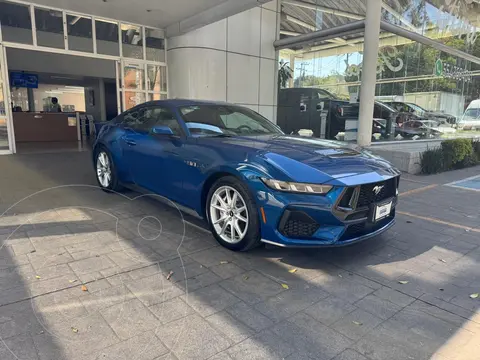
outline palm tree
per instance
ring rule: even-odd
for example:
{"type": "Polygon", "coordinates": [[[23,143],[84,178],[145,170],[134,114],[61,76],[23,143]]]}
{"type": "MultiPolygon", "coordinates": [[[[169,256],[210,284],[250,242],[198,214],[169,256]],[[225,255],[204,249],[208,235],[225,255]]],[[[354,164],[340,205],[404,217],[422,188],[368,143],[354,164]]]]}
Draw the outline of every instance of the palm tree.
{"type": "Polygon", "coordinates": [[[289,64],[289,62],[285,62],[282,58],[279,63],[278,78],[279,84],[279,88],[286,88],[289,80],[292,79],[293,75],[293,71],[288,64],[289,64]]]}

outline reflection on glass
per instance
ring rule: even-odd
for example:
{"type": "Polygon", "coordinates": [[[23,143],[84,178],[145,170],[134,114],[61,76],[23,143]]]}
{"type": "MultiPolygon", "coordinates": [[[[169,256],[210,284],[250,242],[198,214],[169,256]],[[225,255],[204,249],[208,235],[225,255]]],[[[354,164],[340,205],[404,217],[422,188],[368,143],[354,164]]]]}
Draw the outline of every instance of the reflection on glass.
{"type": "Polygon", "coordinates": [[[95,22],[96,33],[97,49],[97,54],[102,54],[115,56],[119,56],[119,50],[118,27],[118,23],[113,22],[105,20],[96,19],[95,22]]]}
{"type": "Polygon", "coordinates": [[[35,16],[37,39],[37,43],[39,46],[43,46],[63,49],[65,46],[64,42],[63,23],[62,11],[48,10],[35,8],[35,16]]]}
{"type": "Polygon", "coordinates": [[[167,99],[167,95],[165,94],[155,93],[151,94],[152,93],[148,94],[148,101],[164,100],[167,99]]]}
{"type": "Polygon", "coordinates": [[[126,89],[144,90],[144,74],[143,65],[136,65],[130,64],[124,66],[124,84],[126,89]]]}
{"type": "Polygon", "coordinates": [[[13,110],[16,111],[29,111],[28,90],[27,88],[11,88],[10,92],[11,98],[11,105],[13,110]]]}
{"type": "Polygon", "coordinates": [[[147,28],[145,30],[146,37],[145,42],[146,40],[146,59],[152,61],[165,62],[165,44],[162,30],[147,28]]]}
{"type": "Polygon", "coordinates": [[[145,102],[145,95],[143,92],[125,91],[124,99],[125,109],[126,110],[127,110],[137,105],[141,104],[145,102]]]}
{"type": "Polygon", "coordinates": [[[87,52],[93,52],[92,25],[92,20],[91,18],[74,15],[67,14],[68,48],[69,46],[69,50],[73,50],[87,52]]]}
{"type": "Polygon", "coordinates": [[[477,39],[477,29],[480,16],[480,8],[476,1],[468,0],[451,0],[431,1],[419,0],[407,1],[385,0],[383,5],[382,16],[383,20],[393,24],[442,42],[454,39],[459,40],[457,46],[461,45],[467,53],[472,51],[477,39]]]}
{"type": "MultiPolygon", "coordinates": [[[[436,139],[480,136],[473,125],[480,122],[471,116],[475,111],[464,114],[468,106],[473,106],[473,101],[480,98],[480,66],[461,57],[452,55],[394,34],[382,32],[380,36],[375,92],[376,100],[372,117],[372,141],[436,139]]],[[[358,127],[359,104],[363,62],[363,35],[344,36],[343,43],[322,42],[297,50],[280,51],[280,59],[292,69],[292,80],[284,76],[278,99],[279,108],[277,122],[287,133],[299,133],[302,129],[307,130],[315,136],[348,141],[356,141],[355,131],[358,127]],[[295,122],[288,119],[303,119],[295,122]]],[[[453,34],[442,34],[441,41],[450,47],[465,51],[465,37],[460,38],[453,34]]],[[[468,48],[475,56],[480,57],[480,45],[468,48]]]]}
{"type": "Polygon", "coordinates": [[[32,29],[30,13],[28,6],[7,2],[9,1],[0,0],[0,20],[2,35],[4,41],[28,44],[33,44],[32,35],[32,29]]]}
{"type": "Polygon", "coordinates": [[[9,150],[8,135],[7,123],[6,112],[6,108],[7,104],[5,103],[4,92],[3,94],[4,89],[3,78],[2,79],[3,73],[0,65],[0,150],[9,150]]]}
{"type": "Polygon", "coordinates": [[[167,87],[166,66],[148,65],[147,68],[147,73],[148,77],[147,80],[148,90],[152,91],[163,92],[167,92],[167,87]]]}
{"type": "Polygon", "coordinates": [[[122,49],[124,57],[139,59],[144,59],[143,50],[142,27],[138,26],[126,24],[121,24],[122,40],[122,49]]]}

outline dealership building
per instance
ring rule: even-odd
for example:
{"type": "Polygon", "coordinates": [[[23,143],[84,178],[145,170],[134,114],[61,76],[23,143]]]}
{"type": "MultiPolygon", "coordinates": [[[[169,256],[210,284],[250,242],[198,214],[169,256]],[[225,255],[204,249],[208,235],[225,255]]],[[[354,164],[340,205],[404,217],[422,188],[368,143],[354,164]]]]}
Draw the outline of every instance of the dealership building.
{"type": "MultiPolygon", "coordinates": [[[[146,101],[173,98],[186,98],[224,101],[249,107],[273,122],[323,138],[335,120],[343,125],[330,136],[338,140],[352,141],[364,146],[376,146],[378,151],[403,156],[401,148],[419,148],[448,137],[476,137],[476,125],[460,126],[467,106],[480,95],[480,41],[477,42],[480,2],[463,0],[147,0],[37,0],[30,2],[15,0],[0,0],[0,154],[9,154],[77,142],[88,135],[93,123],[110,120],[119,113],[146,101]],[[413,130],[400,129],[398,121],[375,111],[381,105],[402,113],[416,114],[406,120],[413,130]],[[51,112],[55,97],[63,113],[51,112]]],[[[478,116],[471,108],[468,118],[474,121],[478,116]]]]}

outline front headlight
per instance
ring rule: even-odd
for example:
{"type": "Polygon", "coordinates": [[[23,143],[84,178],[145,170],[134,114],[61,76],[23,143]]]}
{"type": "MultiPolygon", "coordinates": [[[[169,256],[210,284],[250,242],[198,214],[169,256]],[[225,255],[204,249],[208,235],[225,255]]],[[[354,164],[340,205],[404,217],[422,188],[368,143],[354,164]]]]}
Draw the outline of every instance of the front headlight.
{"type": "Polygon", "coordinates": [[[316,194],[327,194],[334,186],[328,185],[320,185],[316,184],[300,183],[288,182],[271,179],[261,178],[265,185],[275,190],[287,192],[303,193],[316,194]]]}

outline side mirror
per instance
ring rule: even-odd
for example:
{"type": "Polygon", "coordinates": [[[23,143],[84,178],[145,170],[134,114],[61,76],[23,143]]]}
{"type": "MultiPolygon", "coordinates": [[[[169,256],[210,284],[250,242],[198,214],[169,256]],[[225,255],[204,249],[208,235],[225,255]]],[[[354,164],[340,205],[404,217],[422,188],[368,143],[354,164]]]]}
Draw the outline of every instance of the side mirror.
{"type": "Polygon", "coordinates": [[[173,132],[170,127],[166,126],[154,126],[151,131],[153,133],[151,134],[160,135],[166,135],[170,136],[174,135],[173,132]]]}

